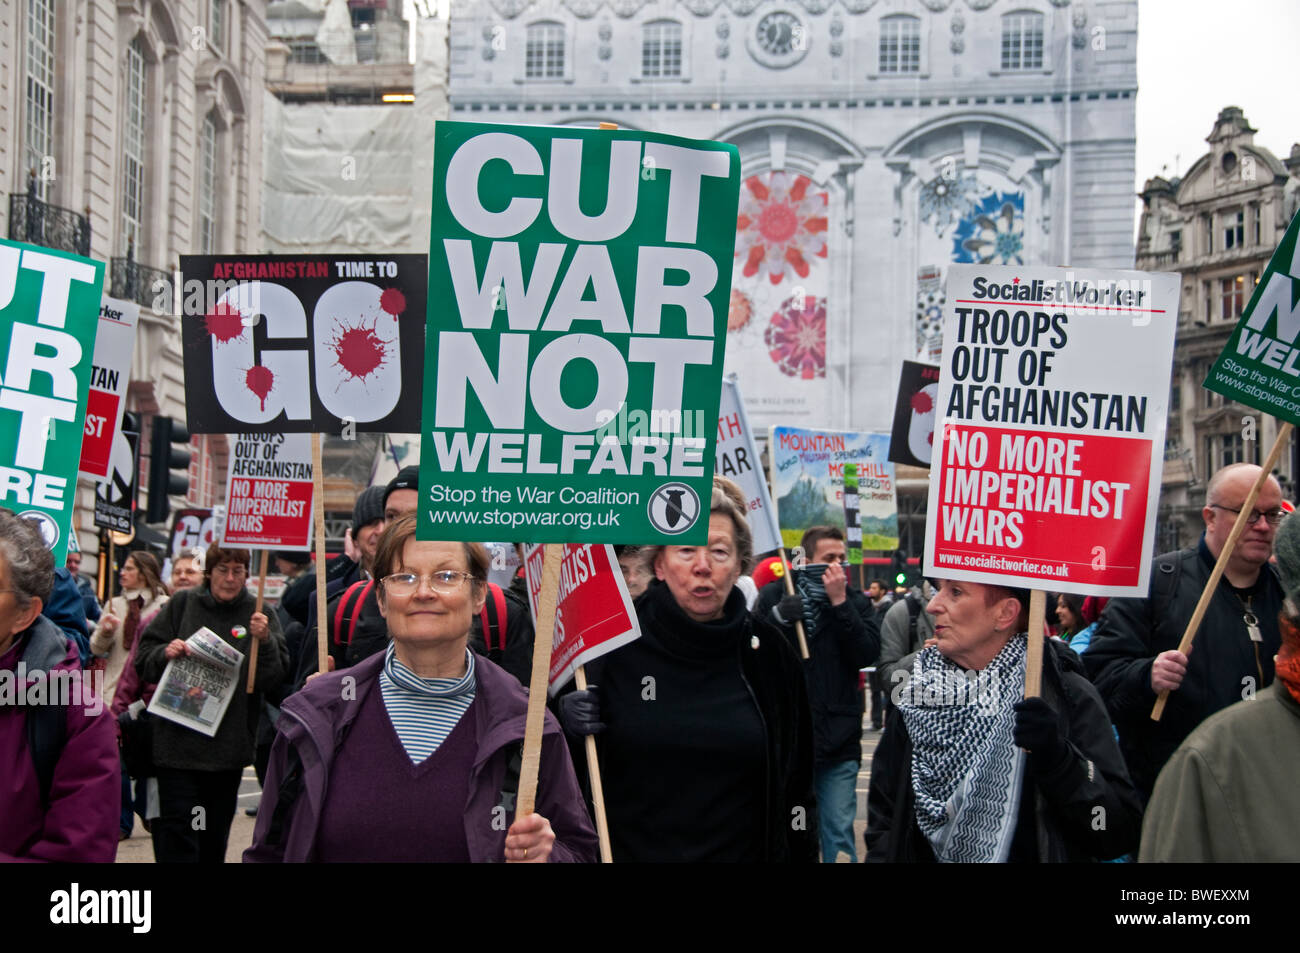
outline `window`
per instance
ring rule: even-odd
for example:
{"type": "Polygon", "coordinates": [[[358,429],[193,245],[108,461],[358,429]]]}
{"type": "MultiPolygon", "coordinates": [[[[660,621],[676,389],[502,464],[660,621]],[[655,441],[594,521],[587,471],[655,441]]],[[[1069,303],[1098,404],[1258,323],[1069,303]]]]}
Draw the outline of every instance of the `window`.
{"type": "Polygon", "coordinates": [[[1223,321],[1235,321],[1240,317],[1244,303],[1245,287],[1245,275],[1238,275],[1234,277],[1225,277],[1220,280],[1221,316],[1223,321]]]}
{"type": "Polygon", "coordinates": [[[1205,439],[1208,466],[1206,472],[1213,473],[1225,466],[1242,462],[1258,464],[1258,440],[1244,441],[1240,432],[1221,435],[1209,435],[1205,439]]]}
{"type": "Polygon", "coordinates": [[[126,96],[124,118],[122,200],[122,239],[132,248],[137,259],[141,256],[146,168],[145,163],[145,116],[147,97],[147,79],[144,50],[138,36],[128,47],[126,57],[126,96]]]}
{"type": "Polygon", "coordinates": [[[1261,209],[1259,204],[1256,203],[1251,205],[1252,213],[1253,244],[1257,246],[1261,243],[1261,209]]]}
{"type": "Polygon", "coordinates": [[[1212,319],[1213,308],[1212,303],[1213,295],[1211,282],[1205,281],[1202,288],[1205,306],[1204,311],[1204,320],[1207,325],[1212,319]]]}
{"type": "Polygon", "coordinates": [[[920,19],[909,16],[893,16],[882,19],[879,49],[879,73],[920,73],[920,19]]]}
{"type": "Polygon", "coordinates": [[[199,196],[199,253],[210,254],[216,251],[217,239],[216,209],[217,205],[217,127],[211,115],[204,119],[200,142],[199,196]]]}
{"type": "Polygon", "coordinates": [[[1042,14],[1031,12],[1017,12],[1002,16],[1001,69],[1007,71],[1042,69],[1044,44],[1044,18],[1042,14]]]}
{"type": "Polygon", "coordinates": [[[54,13],[53,0],[27,0],[26,112],[25,117],[25,172],[35,176],[31,181],[37,200],[46,201],[49,178],[44,174],[47,158],[53,154],[54,81],[54,13]]]}
{"type": "Polygon", "coordinates": [[[678,77],[682,76],[682,27],[679,22],[668,20],[657,20],[645,24],[643,28],[642,51],[642,74],[643,78],[678,77]]]}
{"type": "Polygon", "coordinates": [[[1242,246],[1244,239],[1244,209],[1239,209],[1234,212],[1227,212],[1224,216],[1225,227],[1224,232],[1224,250],[1242,246]]]}
{"type": "Polygon", "coordinates": [[[1180,230],[1170,231],[1170,247],[1171,261],[1175,263],[1179,261],[1182,243],[1182,235],[1180,230]]]}
{"type": "Polygon", "coordinates": [[[226,48],[225,40],[226,22],[226,0],[211,0],[210,13],[210,34],[211,48],[216,51],[224,52],[226,48]]]}
{"type": "Polygon", "coordinates": [[[562,79],[564,75],[565,43],[564,27],[559,23],[548,21],[529,25],[527,32],[525,56],[525,79],[562,79]]]}
{"type": "Polygon", "coordinates": [[[1213,235],[1213,215],[1207,212],[1202,219],[1205,227],[1206,254],[1212,254],[1214,250],[1213,235]]]}
{"type": "Polygon", "coordinates": [[[327,63],[327,59],[314,39],[306,38],[296,38],[288,41],[291,53],[291,58],[293,62],[313,65],[327,63]]]}

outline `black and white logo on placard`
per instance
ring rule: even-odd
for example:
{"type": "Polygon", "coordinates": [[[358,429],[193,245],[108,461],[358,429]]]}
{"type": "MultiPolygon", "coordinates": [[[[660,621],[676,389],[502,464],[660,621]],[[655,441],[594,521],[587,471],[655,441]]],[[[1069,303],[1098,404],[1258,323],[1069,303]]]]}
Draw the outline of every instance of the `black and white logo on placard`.
{"type": "Polygon", "coordinates": [[[55,521],[46,513],[35,510],[30,510],[19,513],[20,517],[34,524],[40,533],[47,548],[52,550],[58,543],[60,536],[59,528],[55,521]]]}
{"type": "Polygon", "coordinates": [[[664,485],[657,489],[652,496],[648,508],[648,519],[655,529],[665,534],[676,535],[683,533],[693,526],[699,517],[701,508],[699,498],[695,491],[685,483],[673,482],[664,485]]]}

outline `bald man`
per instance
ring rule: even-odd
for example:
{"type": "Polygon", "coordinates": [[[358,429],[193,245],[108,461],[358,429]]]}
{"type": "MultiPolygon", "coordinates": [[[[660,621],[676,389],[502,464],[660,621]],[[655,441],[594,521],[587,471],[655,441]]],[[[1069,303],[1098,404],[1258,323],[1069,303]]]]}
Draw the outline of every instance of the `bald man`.
{"type": "Polygon", "coordinates": [[[1206,529],[1195,547],[1157,557],[1152,567],[1149,595],[1147,599],[1119,598],[1110,600],[1083,660],[1114,721],[1132,778],[1145,798],[1149,798],[1159,772],[1182,741],[1209,715],[1255,694],[1274,680],[1274,656],[1282,645],[1277,622],[1284,596],[1276,571],[1269,563],[1276,529],[1283,516],[1281,489],[1270,475],[1253,505],[1249,524],[1238,541],[1187,656],[1176,649],[1260,468],[1250,464],[1235,464],[1218,471],[1210,481],[1202,514],[1206,529]],[[1149,718],[1159,691],[1171,692],[1160,723],[1149,718]]]}

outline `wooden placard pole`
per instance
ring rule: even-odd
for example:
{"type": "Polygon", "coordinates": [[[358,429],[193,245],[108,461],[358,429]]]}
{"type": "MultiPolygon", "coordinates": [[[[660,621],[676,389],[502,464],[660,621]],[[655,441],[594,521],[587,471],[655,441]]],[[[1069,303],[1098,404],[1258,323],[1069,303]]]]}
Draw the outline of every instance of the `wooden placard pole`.
{"type": "MultiPolygon", "coordinates": [[[[612,856],[607,819],[603,797],[603,789],[599,769],[595,737],[588,734],[585,738],[585,747],[596,823],[602,863],[612,863],[612,856]]],[[[588,687],[586,679],[584,666],[578,665],[575,674],[575,686],[580,691],[586,691],[588,687]]]]}
{"type": "Polygon", "coordinates": [[[311,437],[315,550],[315,564],[316,580],[318,673],[328,672],[328,640],[327,617],[324,501],[322,453],[322,435],[314,432],[311,437]]]}
{"type": "Polygon", "coordinates": [[[538,778],[551,655],[553,644],[560,572],[564,548],[563,543],[547,543],[544,547],[543,563],[528,706],[517,801],[516,820],[534,812],[538,778]]]}
{"type": "MultiPolygon", "coordinates": [[[[1256,480],[1241,507],[1229,536],[1226,541],[1186,628],[1177,650],[1185,655],[1190,651],[1194,638],[1240,536],[1246,531],[1249,518],[1259,494],[1277,462],[1282,450],[1294,427],[1291,422],[1283,422],[1279,429],[1275,440],[1256,480]]],[[[1160,721],[1170,692],[1164,691],[1159,694],[1150,716],[1153,721],[1160,721]]]]}
{"type": "MultiPolygon", "coordinates": [[[[262,613],[264,597],[264,590],[268,568],[269,550],[262,550],[258,575],[255,614],[262,613]]],[[[246,690],[248,694],[253,694],[258,658],[259,640],[253,637],[250,648],[248,676],[246,690]]]]}
{"type": "MultiPolygon", "coordinates": [[[[795,588],[793,582],[791,568],[785,554],[784,547],[780,550],[783,568],[783,577],[787,594],[795,595],[795,588]]],[[[808,648],[802,618],[794,620],[800,652],[803,659],[810,659],[810,654],[808,648]]]]}
{"type": "Polygon", "coordinates": [[[1024,698],[1038,697],[1041,693],[1041,684],[1045,631],[1046,591],[1039,589],[1031,590],[1028,621],[1028,638],[1026,662],[1024,698]]]}

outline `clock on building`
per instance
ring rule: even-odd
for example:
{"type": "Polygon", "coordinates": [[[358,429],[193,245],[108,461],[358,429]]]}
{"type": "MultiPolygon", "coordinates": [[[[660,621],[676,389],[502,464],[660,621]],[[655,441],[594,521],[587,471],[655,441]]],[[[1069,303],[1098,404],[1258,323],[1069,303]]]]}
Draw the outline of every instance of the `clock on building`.
{"type": "Polygon", "coordinates": [[[771,68],[784,68],[799,62],[806,53],[809,45],[808,29],[796,15],[786,10],[777,10],[768,13],[759,20],[747,43],[750,53],[756,61],[771,68]]]}

